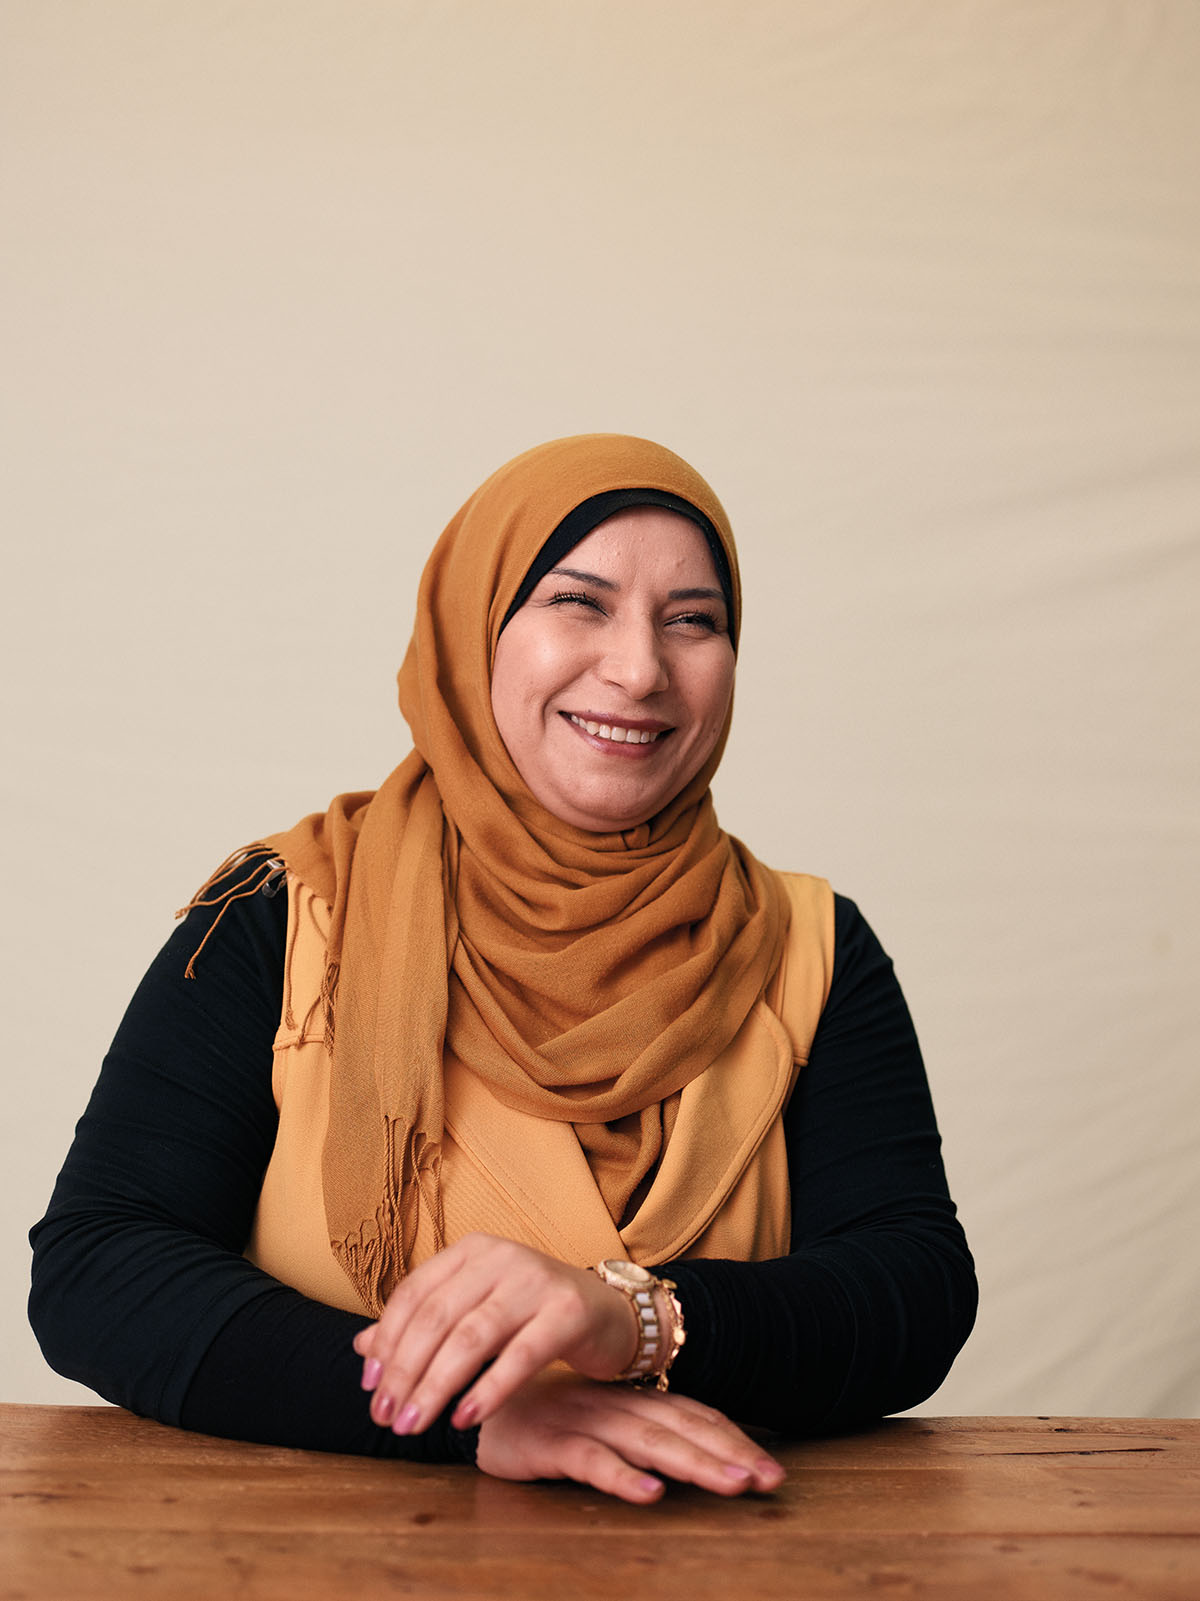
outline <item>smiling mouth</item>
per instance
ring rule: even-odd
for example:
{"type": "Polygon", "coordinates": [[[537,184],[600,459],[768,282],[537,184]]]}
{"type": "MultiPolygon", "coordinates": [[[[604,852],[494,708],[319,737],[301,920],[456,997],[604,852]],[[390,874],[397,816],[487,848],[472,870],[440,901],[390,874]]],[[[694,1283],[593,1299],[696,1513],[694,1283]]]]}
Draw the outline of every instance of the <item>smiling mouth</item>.
{"type": "Polygon", "coordinates": [[[654,743],[665,733],[670,733],[670,729],[641,729],[618,723],[606,723],[585,719],[573,714],[565,714],[570,722],[592,736],[618,743],[637,745],[644,745],[654,743]]]}

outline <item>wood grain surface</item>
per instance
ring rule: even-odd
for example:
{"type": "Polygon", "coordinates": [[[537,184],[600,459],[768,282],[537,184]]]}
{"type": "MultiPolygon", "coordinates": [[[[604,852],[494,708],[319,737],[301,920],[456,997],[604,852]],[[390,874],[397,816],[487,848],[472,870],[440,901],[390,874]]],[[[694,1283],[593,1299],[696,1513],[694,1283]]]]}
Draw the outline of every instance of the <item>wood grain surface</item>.
{"type": "Polygon", "coordinates": [[[812,1601],[856,1596],[1056,1601],[1135,1597],[1140,1601],[1200,1601],[1200,1421],[1115,1419],[904,1419],[850,1437],[782,1446],[789,1479],[775,1496],[723,1500],[675,1485],[655,1508],[632,1508],[575,1485],[508,1485],[462,1467],[427,1467],[248,1445],[189,1435],[110,1408],[0,1406],[0,1595],[4,1601],[265,1598],[334,1601],[388,1596],[694,1600],[736,1596],[812,1601]]]}

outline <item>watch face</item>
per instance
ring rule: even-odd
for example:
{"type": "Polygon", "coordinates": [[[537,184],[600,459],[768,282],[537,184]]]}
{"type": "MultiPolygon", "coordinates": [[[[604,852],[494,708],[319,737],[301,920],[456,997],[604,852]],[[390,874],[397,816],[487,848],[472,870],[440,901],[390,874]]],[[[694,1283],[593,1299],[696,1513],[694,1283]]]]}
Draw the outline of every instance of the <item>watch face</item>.
{"type": "Polygon", "coordinates": [[[644,1284],[650,1282],[653,1276],[644,1268],[637,1264],[624,1260],[609,1259],[602,1263],[606,1270],[614,1276],[626,1282],[638,1284],[644,1284]]]}

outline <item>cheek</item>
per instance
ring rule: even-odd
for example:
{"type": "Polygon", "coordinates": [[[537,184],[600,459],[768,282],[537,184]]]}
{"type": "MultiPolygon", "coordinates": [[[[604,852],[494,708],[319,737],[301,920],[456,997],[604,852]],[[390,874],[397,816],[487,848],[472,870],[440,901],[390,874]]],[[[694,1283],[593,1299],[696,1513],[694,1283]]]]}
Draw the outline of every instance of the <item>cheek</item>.
{"type": "Polygon", "coordinates": [[[543,631],[526,628],[516,631],[521,618],[520,613],[498,643],[492,674],[491,703],[496,724],[514,760],[520,761],[520,751],[514,747],[531,738],[545,715],[547,703],[569,678],[570,665],[560,643],[543,631]]]}
{"type": "Polygon", "coordinates": [[[500,734],[511,754],[512,738],[519,713],[520,701],[520,675],[516,655],[509,647],[510,642],[505,634],[498,644],[493,665],[490,695],[493,717],[500,734]]]}
{"type": "Polygon", "coordinates": [[[733,662],[718,661],[712,667],[703,684],[697,687],[697,695],[693,703],[707,743],[711,746],[719,736],[728,711],[733,691],[734,677],[733,662]]]}

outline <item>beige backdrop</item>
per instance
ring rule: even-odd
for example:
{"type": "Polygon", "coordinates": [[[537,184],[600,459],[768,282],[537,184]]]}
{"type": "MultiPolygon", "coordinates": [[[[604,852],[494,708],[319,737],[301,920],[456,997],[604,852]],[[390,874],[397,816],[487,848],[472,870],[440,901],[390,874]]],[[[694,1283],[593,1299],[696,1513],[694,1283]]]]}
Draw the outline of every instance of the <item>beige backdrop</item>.
{"type": "Polygon", "coordinates": [[[1200,1401],[1200,1163],[1197,1159],[1198,597],[1200,573],[1200,7],[1190,0],[377,0],[0,0],[4,365],[6,1002],[3,1395],[52,1402],[80,1393],[45,1370],[24,1322],[27,1227],[40,1211],[121,1009],[181,900],[229,848],[384,775],[407,746],[393,691],[422,555],[458,503],[497,463],[542,438],[591,429],[644,432],[692,458],[722,493],[740,536],[749,594],[736,731],[717,789],[724,822],[774,864],[823,873],[861,903],[896,959],[924,1040],[952,1181],[979,1263],[983,1300],[977,1333],[933,1407],[945,1411],[1190,1414],[1200,1401]]]}

